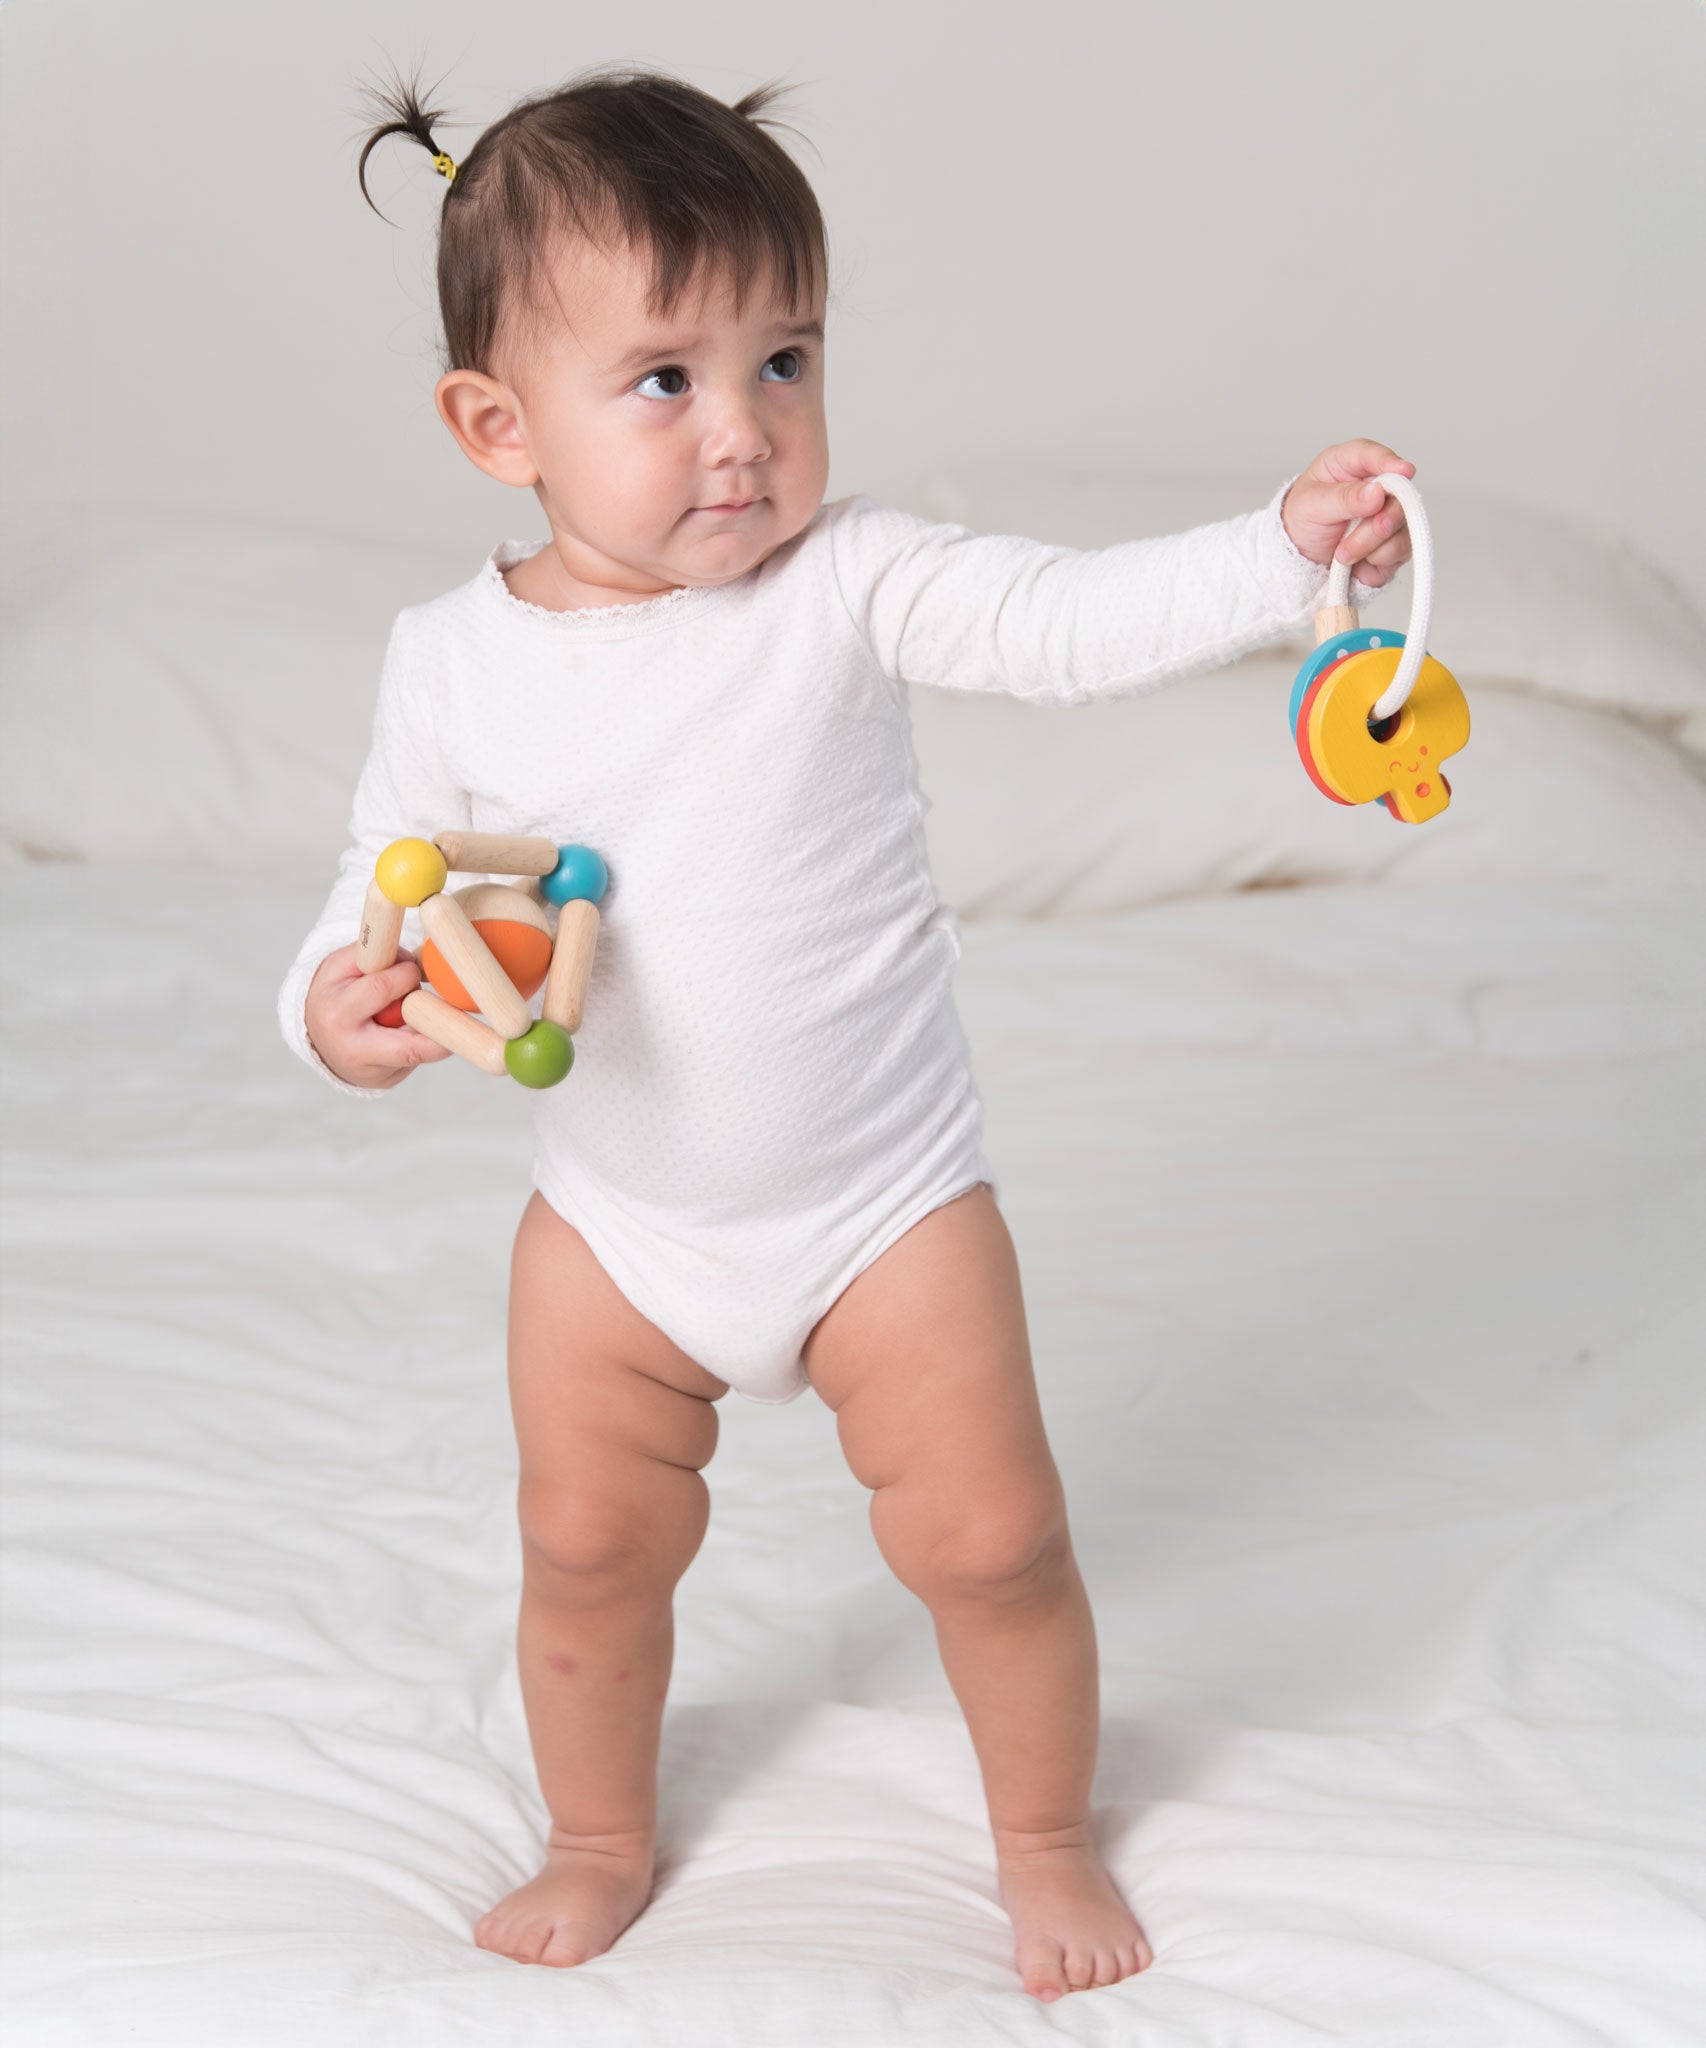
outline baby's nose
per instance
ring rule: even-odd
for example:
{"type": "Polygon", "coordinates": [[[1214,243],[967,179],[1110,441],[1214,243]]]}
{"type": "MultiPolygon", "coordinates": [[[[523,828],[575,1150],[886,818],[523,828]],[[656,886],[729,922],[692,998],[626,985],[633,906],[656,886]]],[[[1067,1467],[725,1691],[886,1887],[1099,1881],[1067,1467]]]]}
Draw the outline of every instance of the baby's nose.
{"type": "Polygon", "coordinates": [[[770,452],[769,440],[756,411],[749,401],[735,398],[720,407],[706,437],[705,450],[707,462],[723,468],[734,462],[756,462],[765,459],[770,452]]]}

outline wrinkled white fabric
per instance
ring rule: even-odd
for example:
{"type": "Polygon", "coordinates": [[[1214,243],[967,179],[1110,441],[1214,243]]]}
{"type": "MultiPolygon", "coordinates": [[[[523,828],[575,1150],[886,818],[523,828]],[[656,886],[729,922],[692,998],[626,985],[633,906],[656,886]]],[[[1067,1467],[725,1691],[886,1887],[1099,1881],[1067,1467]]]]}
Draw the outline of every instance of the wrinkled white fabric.
{"type": "MultiPolygon", "coordinates": [[[[1706,2001],[1706,1593],[1701,1475],[1706,1407],[1706,890],[1672,894],[1644,864],[1621,886],[1473,878],[1243,890],[1070,919],[967,918],[956,984],[1021,1267],[1040,1394],[1101,1646],[1095,1840],[1157,1951],[1140,1977],[1043,2007],[1020,1987],[976,1756],[923,1604],[892,1576],[826,1408],[720,1401],[708,1533],[681,1586],[660,1775],[657,1893],[609,1952],[571,1970],[522,1968],[475,1945],[478,1917],[541,1868],[547,1832],[515,1665],[518,1453],[504,1391],[503,1280],[529,1159],[526,1091],[447,1061],[372,1108],[323,1089],[254,1026],[323,890],[145,864],[48,862],[14,868],[0,890],[6,1491],[0,2039],[22,2048],[1140,2048],[1697,2048],[1706,2001]]],[[[1531,778],[1569,806],[1597,770],[1537,725],[1531,778]]],[[[1207,748],[1227,706],[1192,686],[1150,702],[1198,707],[1207,748]]],[[[1633,754],[1613,782],[1635,835],[1645,796],[1633,754]]],[[[1525,772],[1515,750],[1479,801],[1505,804],[1525,772]]]]}
{"type": "MultiPolygon", "coordinates": [[[[784,1402],[805,1388],[800,1352],[810,1329],[857,1274],[931,1209],[993,1175],[982,1146],[982,1108],[951,988],[960,937],[931,880],[905,685],[999,691],[1049,705],[1133,695],[1221,665],[1306,625],[1328,575],[1290,542],[1279,509],[1290,478],[1262,510],[1171,535],[1086,551],[928,521],[857,495],[822,507],[804,531],[742,579],[626,605],[558,614],[517,599],[501,574],[540,544],[505,541],[467,584],[399,615],[387,650],[373,732],[337,883],[279,992],[280,1023],[290,1046],[344,1092],[366,1095],[326,1069],[307,1038],[303,1001],[324,955],[353,940],[376,857],[392,839],[462,827],[589,843],[611,870],[575,1067],[565,1082],[534,1097],[535,1183],[637,1308],[703,1366],[755,1401],[784,1402]]],[[[402,943],[419,945],[418,913],[408,913],[402,943]]]]}

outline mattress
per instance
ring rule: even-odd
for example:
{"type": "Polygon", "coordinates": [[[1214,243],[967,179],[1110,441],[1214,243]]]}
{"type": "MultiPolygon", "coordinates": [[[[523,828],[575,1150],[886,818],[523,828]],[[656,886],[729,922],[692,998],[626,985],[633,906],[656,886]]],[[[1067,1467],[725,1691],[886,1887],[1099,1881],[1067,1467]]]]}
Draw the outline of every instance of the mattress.
{"type": "Polygon", "coordinates": [[[958,986],[1025,1286],[1040,1389],[1101,1642],[1103,1741],[1093,1803],[1098,1843],[1157,1951],[1141,1976],[1040,2006],[1014,1976],[974,1757],[920,1604],[886,1572],[824,1406],[721,1403],[709,1536],[679,1587],[654,1901],[609,1952],[569,1971],[524,1966],[474,1947],[474,1920],[538,1866],[545,1827],[514,1672],[516,1462],[504,1388],[505,1282],[530,1164],[523,1093],[448,1061],[373,1104],[336,1096],[280,1047],[271,998],[321,889],[145,863],[41,861],[5,867],[5,2002],[19,2048],[692,2043],[694,2048],[987,2043],[1684,2045],[1706,2014],[1706,1621],[1700,1565],[1706,1298],[1706,891],[1690,880],[1336,882],[1234,890],[1083,917],[968,921],[958,986]]]}

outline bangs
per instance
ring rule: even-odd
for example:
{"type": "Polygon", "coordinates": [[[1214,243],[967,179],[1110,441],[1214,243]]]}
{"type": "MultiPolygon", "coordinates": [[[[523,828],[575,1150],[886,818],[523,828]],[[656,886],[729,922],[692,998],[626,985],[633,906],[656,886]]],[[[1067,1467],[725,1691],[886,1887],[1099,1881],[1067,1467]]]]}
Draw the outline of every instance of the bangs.
{"type": "Polygon", "coordinates": [[[517,259],[525,268],[506,293],[512,316],[497,349],[526,355],[543,341],[553,313],[563,314],[552,280],[552,257],[572,259],[577,239],[610,254],[625,246],[648,271],[645,311],[661,324],[725,287],[738,319],[752,302],[774,301],[786,315],[803,317],[812,310],[824,281],[820,251],[795,224],[777,216],[730,208],[720,214],[702,204],[686,208],[633,203],[634,196],[606,189],[595,194],[584,191],[541,203],[539,236],[517,259]]]}

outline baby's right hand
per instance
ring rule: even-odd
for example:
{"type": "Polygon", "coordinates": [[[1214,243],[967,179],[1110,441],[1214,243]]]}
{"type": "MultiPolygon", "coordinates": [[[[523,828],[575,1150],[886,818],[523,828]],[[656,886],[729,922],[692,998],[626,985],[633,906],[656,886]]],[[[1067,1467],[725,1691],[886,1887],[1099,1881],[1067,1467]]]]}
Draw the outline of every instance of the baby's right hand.
{"type": "Polygon", "coordinates": [[[305,1016],[310,1041],[324,1063],[350,1085],[380,1089],[394,1087],[413,1067],[451,1057],[449,1051],[406,1024],[393,1028],[374,1022],[377,1012],[422,984],[419,962],[406,952],[389,968],[366,975],[356,965],[357,946],[353,942],[326,956],[314,974],[306,999],[305,1016]]]}

